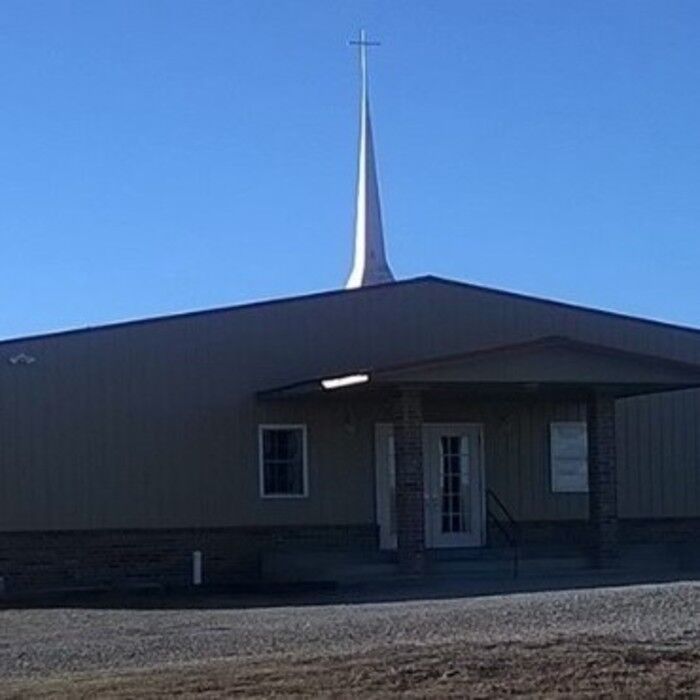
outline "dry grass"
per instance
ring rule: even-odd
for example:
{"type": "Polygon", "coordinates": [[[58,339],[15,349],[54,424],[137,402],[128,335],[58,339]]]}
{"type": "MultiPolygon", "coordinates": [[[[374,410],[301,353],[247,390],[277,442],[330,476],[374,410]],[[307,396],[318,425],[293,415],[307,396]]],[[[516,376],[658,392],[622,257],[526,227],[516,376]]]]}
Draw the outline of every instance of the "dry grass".
{"type": "Polygon", "coordinates": [[[620,697],[639,698],[700,697],[700,647],[684,642],[670,643],[662,647],[628,643],[607,638],[581,637],[544,644],[519,643],[486,645],[459,643],[424,645],[397,645],[378,648],[370,653],[307,657],[301,660],[288,657],[271,657],[255,660],[235,659],[173,665],[155,669],[103,674],[82,674],[42,680],[18,681],[5,687],[1,694],[10,698],[70,698],[191,697],[244,696],[248,697],[315,696],[333,697],[384,696],[453,696],[487,698],[509,696],[552,697],[620,697]]]}

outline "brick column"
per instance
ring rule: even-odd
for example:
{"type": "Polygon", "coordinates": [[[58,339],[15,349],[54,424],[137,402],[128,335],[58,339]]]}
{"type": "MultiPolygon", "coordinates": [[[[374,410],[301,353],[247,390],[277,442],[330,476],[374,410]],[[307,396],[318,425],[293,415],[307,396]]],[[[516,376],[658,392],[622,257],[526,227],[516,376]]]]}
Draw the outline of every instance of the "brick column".
{"type": "Polygon", "coordinates": [[[424,494],[422,424],[423,425],[421,396],[419,392],[411,389],[401,389],[394,402],[393,413],[396,489],[397,543],[399,566],[401,573],[420,574],[425,570],[424,494]]]}
{"type": "Polygon", "coordinates": [[[617,489],[615,421],[615,401],[613,397],[600,394],[589,397],[587,410],[589,465],[589,519],[594,539],[593,544],[594,564],[600,568],[613,565],[617,557],[618,536],[617,489]]]}

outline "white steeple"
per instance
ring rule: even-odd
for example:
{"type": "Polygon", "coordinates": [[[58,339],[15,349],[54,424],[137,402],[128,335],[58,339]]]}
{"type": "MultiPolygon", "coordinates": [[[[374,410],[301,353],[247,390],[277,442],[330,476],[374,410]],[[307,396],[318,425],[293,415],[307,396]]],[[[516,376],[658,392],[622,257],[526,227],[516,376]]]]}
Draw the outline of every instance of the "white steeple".
{"type": "Polygon", "coordinates": [[[362,287],[394,281],[394,277],[387,262],[384,244],[378,183],[375,162],[369,103],[366,47],[377,43],[367,41],[362,29],[359,41],[349,43],[359,46],[362,83],[361,94],[360,125],[360,139],[356,207],[354,254],[353,266],[346,284],[346,289],[362,287]]]}

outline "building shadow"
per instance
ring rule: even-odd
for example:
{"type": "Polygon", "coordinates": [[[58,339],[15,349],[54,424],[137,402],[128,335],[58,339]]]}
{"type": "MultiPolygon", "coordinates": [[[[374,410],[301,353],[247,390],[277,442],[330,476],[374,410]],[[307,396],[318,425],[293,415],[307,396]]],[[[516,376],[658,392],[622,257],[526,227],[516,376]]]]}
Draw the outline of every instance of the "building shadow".
{"type": "Polygon", "coordinates": [[[410,602],[538,593],[597,588],[693,582],[700,582],[700,568],[686,571],[628,571],[622,570],[588,571],[574,575],[511,577],[471,580],[454,575],[395,578],[343,584],[325,581],[294,584],[252,584],[228,586],[204,586],[193,588],[144,587],[140,588],[76,590],[10,595],[0,599],[0,610],[68,609],[123,610],[242,610],[309,606],[358,605],[410,602]]]}

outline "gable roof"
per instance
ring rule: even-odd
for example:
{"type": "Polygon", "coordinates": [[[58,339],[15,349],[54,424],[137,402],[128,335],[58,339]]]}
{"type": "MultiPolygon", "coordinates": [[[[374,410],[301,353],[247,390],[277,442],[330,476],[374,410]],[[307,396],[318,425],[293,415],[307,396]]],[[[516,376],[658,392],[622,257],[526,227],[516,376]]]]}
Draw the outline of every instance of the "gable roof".
{"type": "Polygon", "coordinates": [[[686,332],[700,336],[700,328],[657,320],[550,299],[431,275],[425,275],[407,279],[355,289],[338,289],[286,297],[251,302],[207,309],[179,312],[172,314],[109,323],[97,325],[8,338],[0,340],[0,346],[31,341],[148,325],[174,322],[185,319],[245,311],[293,303],[317,303],[325,299],[349,295],[361,296],[381,293],[393,288],[397,289],[422,285],[438,285],[483,293],[497,297],[536,303],[551,307],[594,314],[598,316],[641,323],[654,327],[686,332]]]}

